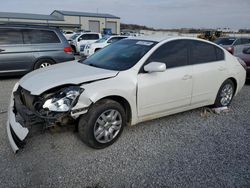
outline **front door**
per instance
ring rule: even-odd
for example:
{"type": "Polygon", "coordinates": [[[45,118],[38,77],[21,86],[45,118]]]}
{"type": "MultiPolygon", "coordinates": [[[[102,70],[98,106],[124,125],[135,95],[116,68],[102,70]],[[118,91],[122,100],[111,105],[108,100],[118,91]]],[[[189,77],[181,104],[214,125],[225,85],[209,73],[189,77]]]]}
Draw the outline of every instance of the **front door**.
{"type": "Polygon", "coordinates": [[[176,40],[164,44],[156,50],[148,60],[145,64],[152,62],[160,62],[165,63],[167,68],[165,72],[161,72],[147,73],[142,70],[138,75],[138,91],[137,95],[138,115],[140,117],[156,114],[162,113],[184,107],[189,106],[191,102],[192,84],[192,66],[190,66],[188,60],[189,48],[186,40],[176,40]]]}

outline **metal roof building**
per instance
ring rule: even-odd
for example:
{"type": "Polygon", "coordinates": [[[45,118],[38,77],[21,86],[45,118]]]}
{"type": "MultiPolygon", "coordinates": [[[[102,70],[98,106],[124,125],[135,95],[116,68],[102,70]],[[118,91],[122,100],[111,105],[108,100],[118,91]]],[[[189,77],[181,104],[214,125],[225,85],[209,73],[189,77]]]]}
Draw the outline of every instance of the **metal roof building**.
{"type": "Polygon", "coordinates": [[[78,12],[70,11],[54,10],[50,15],[36,14],[22,13],[0,12],[0,24],[10,24],[33,25],[42,25],[53,26],[58,27],[62,29],[79,29],[88,30],[96,32],[102,32],[104,28],[110,28],[112,31],[112,33],[119,34],[120,32],[120,18],[116,16],[110,14],[98,13],[78,12]]]}

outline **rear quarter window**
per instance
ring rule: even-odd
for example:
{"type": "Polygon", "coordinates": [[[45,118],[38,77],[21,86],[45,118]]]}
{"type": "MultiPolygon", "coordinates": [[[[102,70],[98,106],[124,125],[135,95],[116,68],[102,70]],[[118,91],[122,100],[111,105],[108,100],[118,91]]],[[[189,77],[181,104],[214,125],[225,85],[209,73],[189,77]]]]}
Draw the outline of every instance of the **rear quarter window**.
{"type": "Polygon", "coordinates": [[[44,30],[36,30],[30,29],[32,30],[26,30],[23,32],[24,38],[24,43],[27,44],[35,44],[52,43],[59,43],[61,42],[57,35],[54,31],[44,30]]]}

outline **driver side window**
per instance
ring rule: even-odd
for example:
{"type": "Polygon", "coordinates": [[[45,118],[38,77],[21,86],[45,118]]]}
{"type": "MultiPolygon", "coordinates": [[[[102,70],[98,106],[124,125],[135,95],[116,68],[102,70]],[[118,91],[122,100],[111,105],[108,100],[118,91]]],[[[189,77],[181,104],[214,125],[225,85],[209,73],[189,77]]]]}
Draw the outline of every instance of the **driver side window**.
{"type": "Polygon", "coordinates": [[[173,68],[177,67],[184,66],[188,65],[188,56],[189,52],[188,41],[186,40],[174,40],[176,41],[171,41],[164,44],[155,51],[148,60],[148,63],[153,62],[158,62],[165,63],[167,68],[173,68]]]}

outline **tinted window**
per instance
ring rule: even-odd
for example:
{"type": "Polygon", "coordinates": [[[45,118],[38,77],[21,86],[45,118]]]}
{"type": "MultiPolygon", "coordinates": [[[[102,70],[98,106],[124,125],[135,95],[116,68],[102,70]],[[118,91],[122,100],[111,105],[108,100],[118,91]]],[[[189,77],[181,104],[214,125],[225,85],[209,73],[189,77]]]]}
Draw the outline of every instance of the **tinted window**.
{"type": "MultiPolygon", "coordinates": [[[[196,41],[192,41],[191,56],[191,63],[193,64],[197,64],[210,62],[217,61],[217,58],[216,49],[214,45],[208,43],[196,41]]],[[[219,51],[218,53],[220,53],[219,51]]]]}
{"type": "Polygon", "coordinates": [[[137,40],[122,40],[110,45],[99,51],[98,51],[83,62],[83,63],[88,65],[105,69],[123,71],[121,70],[126,70],[132,67],[150,50],[156,43],[151,41],[137,40]]]}
{"type": "Polygon", "coordinates": [[[23,44],[22,32],[20,30],[10,29],[0,29],[0,45],[9,44],[23,44]]]}
{"type": "Polygon", "coordinates": [[[250,43],[250,39],[244,38],[241,39],[241,44],[249,44],[250,43]]]}
{"type": "Polygon", "coordinates": [[[234,38],[217,38],[219,39],[215,40],[215,43],[219,45],[232,45],[236,39],[234,38]]]}
{"type": "Polygon", "coordinates": [[[225,59],[224,52],[223,50],[215,46],[216,54],[216,60],[219,61],[224,60],[225,59]]]}
{"type": "Polygon", "coordinates": [[[235,45],[241,45],[241,39],[236,39],[236,41],[232,44],[235,45]]]}
{"type": "Polygon", "coordinates": [[[113,43],[125,38],[126,37],[114,37],[109,40],[108,39],[108,43],[113,43]]]}
{"type": "Polygon", "coordinates": [[[80,39],[81,40],[98,40],[99,39],[99,35],[97,34],[85,34],[81,36],[80,39]]]}
{"type": "Polygon", "coordinates": [[[47,30],[37,30],[29,29],[31,30],[26,30],[22,33],[24,33],[24,40],[25,44],[33,44],[50,43],[60,43],[60,41],[58,37],[55,32],[47,30]]]}
{"type": "Polygon", "coordinates": [[[166,63],[166,67],[169,68],[177,67],[182,66],[188,65],[188,41],[186,40],[179,40],[175,41],[172,41],[165,44],[160,47],[154,52],[150,58],[149,57],[148,63],[153,62],[161,62],[166,63]]]}
{"type": "Polygon", "coordinates": [[[80,34],[75,34],[70,38],[73,40],[77,38],[80,34]]]}

